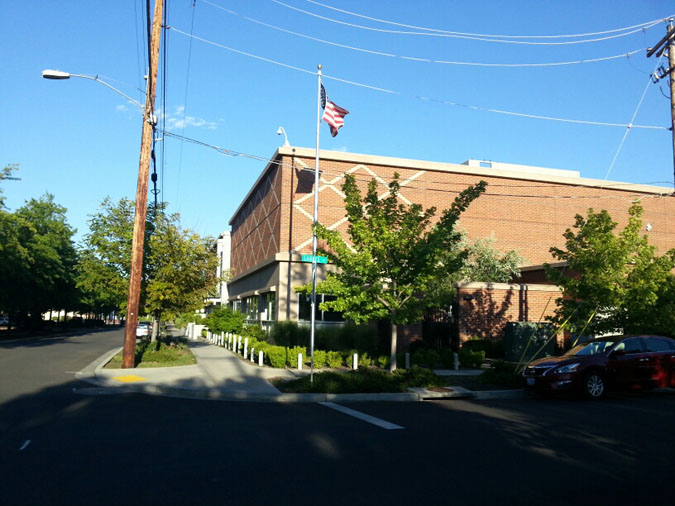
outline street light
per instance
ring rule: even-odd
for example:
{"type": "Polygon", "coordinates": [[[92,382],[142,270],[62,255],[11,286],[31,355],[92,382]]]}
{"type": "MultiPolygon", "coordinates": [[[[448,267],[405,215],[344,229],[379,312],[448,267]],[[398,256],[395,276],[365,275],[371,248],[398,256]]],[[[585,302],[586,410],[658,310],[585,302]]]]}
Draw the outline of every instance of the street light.
{"type": "Polygon", "coordinates": [[[156,119],[153,113],[155,98],[159,53],[161,22],[163,10],[163,0],[155,0],[155,4],[150,41],[150,57],[148,77],[146,84],[146,97],[144,106],[95,76],[89,76],[78,74],[72,74],[61,71],[45,70],[42,74],[43,78],[60,80],[72,77],[79,77],[93,80],[101,83],[128,99],[140,107],[143,113],[143,120],[136,197],[129,282],[129,290],[122,365],[123,368],[133,368],[135,364],[136,326],[138,321],[138,317],[142,272],[144,240],[149,172],[153,133],[156,119]]]}
{"type": "Polygon", "coordinates": [[[282,135],[283,133],[285,140],[283,145],[284,147],[288,147],[290,146],[287,135],[285,129],[281,126],[280,126],[277,131],[277,135],[282,135]]]}
{"type": "Polygon", "coordinates": [[[122,92],[108,83],[98,78],[98,75],[94,76],[79,74],[74,74],[58,70],[47,69],[42,71],[42,77],[46,79],[55,80],[62,80],[69,79],[72,77],[77,77],[96,81],[104,85],[136,105],[142,111],[144,111],[144,106],[137,101],[122,92]]]}

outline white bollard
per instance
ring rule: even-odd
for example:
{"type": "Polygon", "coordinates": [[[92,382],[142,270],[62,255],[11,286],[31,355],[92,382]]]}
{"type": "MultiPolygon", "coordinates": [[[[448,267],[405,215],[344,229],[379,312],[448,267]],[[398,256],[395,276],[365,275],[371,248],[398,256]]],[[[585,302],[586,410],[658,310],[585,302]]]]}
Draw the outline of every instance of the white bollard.
{"type": "Polygon", "coordinates": [[[263,351],[259,351],[258,360],[258,365],[262,367],[263,365],[263,351]]]}
{"type": "Polygon", "coordinates": [[[239,336],[236,336],[236,348],[235,353],[239,354],[241,347],[241,335],[237,335],[239,336]]]}
{"type": "Polygon", "coordinates": [[[231,350],[232,348],[232,338],[231,334],[228,333],[228,337],[227,346],[228,350],[231,350]]]}
{"type": "Polygon", "coordinates": [[[224,347],[225,345],[225,336],[224,332],[221,332],[220,341],[220,343],[219,344],[224,347]]]}
{"type": "Polygon", "coordinates": [[[458,370],[459,368],[459,361],[458,354],[456,353],[454,353],[453,363],[454,367],[454,370],[458,370]]]}
{"type": "Polygon", "coordinates": [[[410,369],[410,353],[406,352],[405,355],[405,369],[410,369]]]}
{"type": "Polygon", "coordinates": [[[254,356],[255,358],[254,352],[255,348],[251,348],[250,359],[251,362],[254,362],[254,356]]]}
{"type": "Polygon", "coordinates": [[[297,368],[298,370],[302,370],[302,355],[300,352],[298,355],[298,363],[297,368]]]}
{"type": "Polygon", "coordinates": [[[353,356],[353,370],[357,370],[358,368],[358,354],[355,353],[353,356]]]}
{"type": "Polygon", "coordinates": [[[248,356],[248,342],[249,340],[247,336],[244,341],[244,347],[243,356],[246,357],[248,356]]]}

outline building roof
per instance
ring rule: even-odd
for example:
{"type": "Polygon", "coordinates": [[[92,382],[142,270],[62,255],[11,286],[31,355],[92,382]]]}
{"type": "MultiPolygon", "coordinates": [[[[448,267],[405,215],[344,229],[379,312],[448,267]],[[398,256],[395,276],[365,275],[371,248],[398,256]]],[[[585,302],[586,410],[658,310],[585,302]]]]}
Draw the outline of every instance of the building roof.
{"type": "MultiPolygon", "coordinates": [[[[376,165],[463,174],[488,177],[496,177],[600,188],[649,194],[668,195],[672,193],[668,188],[656,186],[585,178],[580,177],[580,172],[571,170],[556,169],[470,159],[460,164],[438,162],[335,151],[320,150],[320,159],[368,165],[376,165]]],[[[283,146],[278,148],[234,213],[228,224],[231,224],[259,183],[271,168],[279,163],[279,159],[282,155],[306,158],[315,158],[316,152],[315,148],[305,148],[289,146],[283,146]]]]}

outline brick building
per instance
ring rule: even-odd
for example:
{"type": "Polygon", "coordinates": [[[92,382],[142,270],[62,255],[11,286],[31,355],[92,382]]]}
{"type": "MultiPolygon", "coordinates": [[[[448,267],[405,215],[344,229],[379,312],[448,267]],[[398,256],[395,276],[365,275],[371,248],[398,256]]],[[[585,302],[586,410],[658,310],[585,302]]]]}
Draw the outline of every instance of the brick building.
{"type": "MultiPolygon", "coordinates": [[[[407,204],[412,202],[441,210],[449,207],[457,194],[471,184],[484,180],[488,183],[487,192],[473,202],[458,223],[471,239],[493,236],[500,251],[517,250],[531,267],[552,261],[548,248],[564,246],[563,231],[573,226],[575,214],[586,214],[588,208],[606,209],[621,228],[627,223],[627,210],[634,199],[641,199],[650,242],[661,252],[675,247],[675,201],[667,188],[581,178],[579,172],[470,160],[461,164],[451,164],[321,150],[319,194],[319,221],[330,228],[345,231],[347,226],[341,187],[346,173],[354,175],[365,194],[366,184],[375,177],[384,195],[395,172],[400,175],[400,199],[407,204]]],[[[309,320],[309,304],[293,288],[311,281],[311,264],[301,263],[301,254],[311,253],[314,188],[315,149],[280,146],[231,219],[231,265],[233,277],[228,285],[230,299],[234,307],[246,312],[252,321],[309,320]]],[[[460,331],[463,336],[476,335],[494,336],[507,321],[537,321],[553,308],[552,304],[544,311],[546,302],[556,290],[537,279],[537,268],[527,271],[534,283],[509,285],[467,284],[460,286],[460,331]]],[[[336,319],[334,313],[317,316],[318,322],[336,319]]],[[[331,266],[319,266],[319,280],[331,266]]]]}

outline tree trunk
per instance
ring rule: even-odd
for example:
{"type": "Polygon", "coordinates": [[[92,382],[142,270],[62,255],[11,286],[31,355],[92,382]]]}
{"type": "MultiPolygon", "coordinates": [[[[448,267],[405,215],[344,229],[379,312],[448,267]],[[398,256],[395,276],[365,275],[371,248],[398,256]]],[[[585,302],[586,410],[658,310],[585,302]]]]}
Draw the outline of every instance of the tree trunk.
{"type": "Polygon", "coordinates": [[[393,321],[392,317],[391,330],[391,344],[390,367],[390,372],[396,371],[397,366],[396,360],[397,350],[397,325],[393,321]]]}
{"type": "Polygon", "coordinates": [[[156,342],[159,330],[159,318],[155,315],[153,315],[152,326],[151,338],[151,342],[154,343],[156,342]]]}

